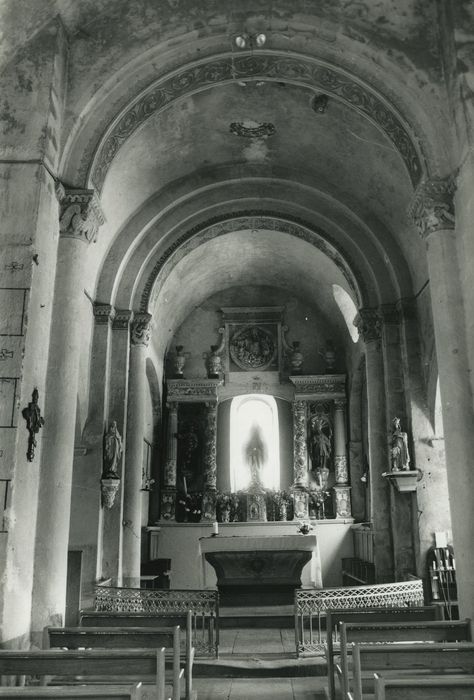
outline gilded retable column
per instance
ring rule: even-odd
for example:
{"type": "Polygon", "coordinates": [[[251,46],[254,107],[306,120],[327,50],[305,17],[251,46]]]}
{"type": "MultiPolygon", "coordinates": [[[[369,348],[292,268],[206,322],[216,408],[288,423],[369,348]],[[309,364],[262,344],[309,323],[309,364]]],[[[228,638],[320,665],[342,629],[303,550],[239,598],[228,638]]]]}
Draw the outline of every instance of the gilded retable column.
{"type": "Polygon", "coordinates": [[[344,518],[351,517],[351,513],[350,492],[347,455],[346,444],[347,443],[345,414],[346,406],[346,399],[336,399],[334,402],[334,447],[335,477],[334,496],[336,517],[344,518]]]}
{"type": "Polygon", "coordinates": [[[472,534],[474,530],[474,474],[472,466],[474,451],[474,411],[470,377],[472,369],[469,365],[467,346],[465,308],[460,279],[460,267],[457,254],[454,203],[455,183],[452,178],[428,180],[422,183],[416,192],[411,209],[411,214],[422,238],[426,241],[430,288],[443,418],[449,495],[456,563],[458,575],[457,583],[460,617],[474,617],[474,553],[472,545],[472,534]]]}
{"type": "Polygon", "coordinates": [[[124,476],[123,531],[123,576],[125,585],[139,586],[141,551],[141,493],[143,453],[143,444],[145,420],[146,380],[146,356],[151,333],[151,315],[147,313],[136,313],[131,324],[128,403],[127,410],[127,422],[124,476]]]}
{"type": "Polygon", "coordinates": [[[93,190],[67,189],[59,184],[57,191],[59,206],[59,237],[57,266],[45,405],[39,492],[39,506],[36,528],[37,535],[34,564],[32,631],[33,635],[48,625],[64,624],[67,567],[77,395],[81,346],[81,305],[83,297],[83,280],[87,246],[95,239],[99,227],[104,221],[98,200],[93,190]]]}
{"type": "Polygon", "coordinates": [[[166,443],[166,456],[164,468],[164,476],[163,489],[161,495],[161,519],[166,520],[174,520],[175,516],[176,483],[177,479],[177,445],[178,423],[178,404],[175,400],[167,404],[168,412],[166,443]]]}
{"type": "Polygon", "coordinates": [[[217,442],[217,403],[207,403],[205,436],[204,455],[204,466],[205,488],[208,490],[216,490],[217,484],[216,442],[217,442]]]}
{"type": "Polygon", "coordinates": [[[307,473],[308,458],[307,449],[307,405],[305,401],[296,399],[293,403],[293,447],[294,469],[294,482],[291,489],[293,495],[294,511],[294,519],[305,519],[309,517],[309,498],[306,489],[308,476],[307,473]]]}

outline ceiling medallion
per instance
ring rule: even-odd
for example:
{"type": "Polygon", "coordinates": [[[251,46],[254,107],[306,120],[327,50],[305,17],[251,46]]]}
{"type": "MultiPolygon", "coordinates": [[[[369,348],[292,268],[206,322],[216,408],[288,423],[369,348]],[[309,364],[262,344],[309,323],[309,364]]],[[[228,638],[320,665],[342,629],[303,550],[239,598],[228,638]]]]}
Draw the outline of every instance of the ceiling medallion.
{"type": "Polygon", "coordinates": [[[276,128],[274,124],[270,123],[259,123],[248,120],[243,122],[232,122],[229,128],[230,132],[235,135],[247,138],[258,138],[271,136],[276,133],[276,128]]]}
{"type": "Polygon", "coordinates": [[[235,364],[242,369],[247,370],[251,370],[264,369],[269,366],[276,354],[276,347],[271,333],[267,330],[260,327],[252,326],[246,326],[234,334],[230,342],[229,347],[230,355],[235,364]]]}

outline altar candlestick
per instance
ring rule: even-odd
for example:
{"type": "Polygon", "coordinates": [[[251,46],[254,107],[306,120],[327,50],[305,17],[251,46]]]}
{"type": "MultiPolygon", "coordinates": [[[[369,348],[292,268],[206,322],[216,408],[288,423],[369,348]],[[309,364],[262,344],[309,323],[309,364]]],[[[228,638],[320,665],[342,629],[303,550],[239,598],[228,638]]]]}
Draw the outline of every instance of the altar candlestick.
{"type": "Polygon", "coordinates": [[[219,523],[215,522],[213,524],[213,533],[214,535],[218,535],[218,524],[219,523]]]}
{"type": "Polygon", "coordinates": [[[183,477],[184,494],[186,496],[188,495],[187,488],[186,477],[183,477]]]}

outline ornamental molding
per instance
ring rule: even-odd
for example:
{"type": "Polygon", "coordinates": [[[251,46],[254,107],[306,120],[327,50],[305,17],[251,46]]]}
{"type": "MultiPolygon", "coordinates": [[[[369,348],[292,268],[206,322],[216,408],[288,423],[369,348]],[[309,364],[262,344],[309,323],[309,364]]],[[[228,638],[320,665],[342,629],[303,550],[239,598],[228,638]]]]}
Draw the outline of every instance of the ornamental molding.
{"type": "Polygon", "coordinates": [[[94,302],[93,305],[93,312],[96,324],[99,325],[107,325],[109,322],[109,320],[114,320],[115,315],[115,311],[111,304],[105,304],[94,302]]]}
{"type": "Polygon", "coordinates": [[[354,322],[358,330],[360,335],[365,343],[378,340],[382,337],[383,321],[383,317],[379,309],[373,308],[364,308],[359,310],[354,322]]]}
{"type": "Polygon", "coordinates": [[[115,309],[115,314],[113,319],[112,326],[113,330],[127,330],[128,332],[130,322],[133,315],[132,311],[128,309],[115,309]]]}
{"type": "Polygon", "coordinates": [[[435,178],[421,182],[418,186],[408,211],[409,215],[417,228],[420,235],[423,239],[427,239],[431,234],[438,231],[455,230],[454,194],[456,189],[456,184],[453,175],[443,179],[435,178]]]}
{"type": "Polygon", "coordinates": [[[296,217],[277,217],[275,212],[252,210],[236,212],[231,218],[227,215],[216,217],[196,226],[180,235],[161,255],[156,261],[144,285],[140,303],[140,310],[145,312],[150,306],[152,291],[155,298],[159,293],[168,275],[178,262],[202,244],[226,234],[244,230],[249,230],[256,234],[261,230],[282,232],[305,241],[320,251],[336,265],[343,275],[354,294],[358,303],[368,295],[363,276],[352,259],[343,250],[337,241],[333,240],[326,232],[296,217]]]}
{"type": "Polygon", "coordinates": [[[288,377],[295,387],[295,399],[299,398],[308,400],[329,399],[346,399],[346,375],[301,375],[288,377]]]}
{"type": "Polygon", "coordinates": [[[151,314],[147,313],[135,313],[130,327],[131,331],[131,344],[134,346],[148,346],[151,335],[151,314]]]}
{"type": "Polygon", "coordinates": [[[167,382],[167,402],[178,402],[176,403],[191,402],[216,403],[218,399],[218,387],[224,383],[221,379],[201,379],[195,380],[169,379],[167,382]]]}
{"type": "Polygon", "coordinates": [[[258,54],[244,52],[238,55],[231,53],[201,60],[164,76],[144,90],[113,122],[97,147],[88,178],[100,192],[111,164],[120,149],[145,121],[182,97],[225,83],[230,83],[237,77],[241,80],[259,80],[284,81],[319,91],[342,101],[367,118],[381,130],[394,145],[406,167],[413,185],[419,184],[423,171],[423,162],[415,139],[395,107],[385,98],[376,93],[370,86],[346,71],[321,60],[298,54],[259,51],[258,54]]]}
{"type": "Polygon", "coordinates": [[[88,244],[96,240],[99,227],[103,224],[105,220],[98,197],[93,189],[69,189],[58,183],[56,187],[56,195],[59,202],[59,227],[60,237],[65,238],[74,238],[88,244]]]}

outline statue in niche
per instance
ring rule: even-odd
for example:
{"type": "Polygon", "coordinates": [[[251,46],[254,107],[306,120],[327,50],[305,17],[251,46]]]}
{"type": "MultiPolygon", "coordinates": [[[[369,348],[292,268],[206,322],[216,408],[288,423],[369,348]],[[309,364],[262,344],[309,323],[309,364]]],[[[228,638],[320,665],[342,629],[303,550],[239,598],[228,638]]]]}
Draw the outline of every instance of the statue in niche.
{"type": "Polygon", "coordinates": [[[120,478],[119,476],[118,469],[123,449],[122,439],[118,431],[117,425],[116,421],[113,421],[105,435],[104,440],[103,469],[103,478],[120,478]]]}
{"type": "Polygon", "coordinates": [[[251,430],[250,437],[246,449],[246,457],[250,470],[251,481],[250,482],[250,487],[258,487],[262,488],[261,471],[266,459],[266,447],[261,435],[260,428],[256,425],[254,425],[251,430]]]}
{"type": "Polygon", "coordinates": [[[332,448],[331,440],[332,438],[332,429],[328,418],[322,415],[315,415],[310,422],[311,427],[310,442],[310,451],[313,471],[317,470],[319,471],[327,469],[327,464],[331,456],[332,448]]]}
{"type": "Polygon", "coordinates": [[[395,417],[392,421],[392,433],[390,441],[391,467],[392,471],[406,471],[410,469],[410,457],[408,449],[408,440],[407,433],[402,431],[399,417],[395,417]]]}

